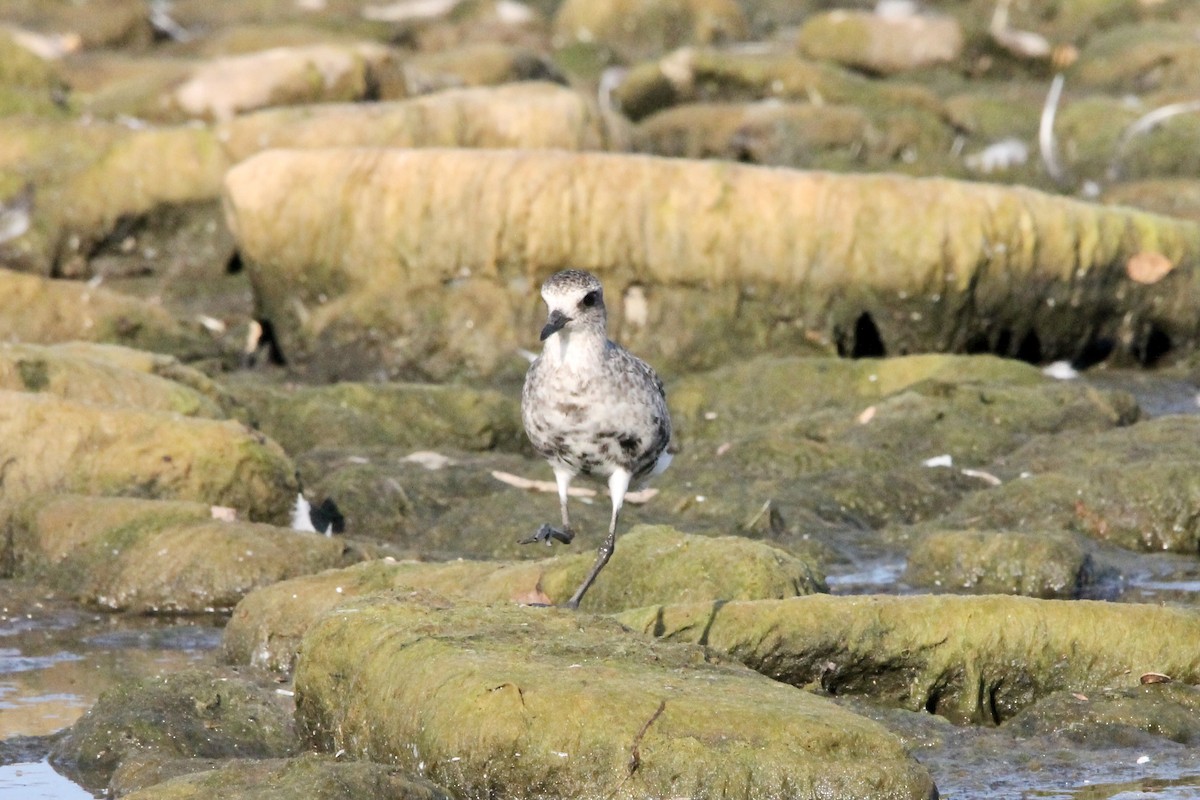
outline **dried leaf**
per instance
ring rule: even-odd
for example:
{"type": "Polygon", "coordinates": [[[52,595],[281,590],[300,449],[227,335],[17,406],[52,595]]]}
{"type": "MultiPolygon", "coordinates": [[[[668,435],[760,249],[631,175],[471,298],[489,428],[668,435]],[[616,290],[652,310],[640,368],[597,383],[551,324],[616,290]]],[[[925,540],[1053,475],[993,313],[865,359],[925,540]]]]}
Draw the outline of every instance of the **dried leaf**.
{"type": "Polygon", "coordinates": [[[1173,270],[1174,264],[1162,254],[1154,251],[1142,251],[1130,257],[1126,264],[1126,271],[1129,278],[1137,283],[1148,284],[1155,284],[1173,270]]]}

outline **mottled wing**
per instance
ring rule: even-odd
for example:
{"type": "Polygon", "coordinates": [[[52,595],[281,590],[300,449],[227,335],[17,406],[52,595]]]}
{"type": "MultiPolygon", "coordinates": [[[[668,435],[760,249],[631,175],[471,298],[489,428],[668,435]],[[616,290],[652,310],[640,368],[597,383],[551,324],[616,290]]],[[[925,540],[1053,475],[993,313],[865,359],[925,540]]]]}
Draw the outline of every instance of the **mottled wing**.
{"type": "Polygon", "coordinates": [[[628,377],[627,392],[647,409],[646,429],[647,435],[637,454],[633,470],[635,480],[647,477],[654,469],[660,456],[667,448],[671,440],[672,428],[666,400],[664,384],[650,365],[614,343],[609,351],[610,358],[619,363],[614,365],[617,372],[628,377]]]}

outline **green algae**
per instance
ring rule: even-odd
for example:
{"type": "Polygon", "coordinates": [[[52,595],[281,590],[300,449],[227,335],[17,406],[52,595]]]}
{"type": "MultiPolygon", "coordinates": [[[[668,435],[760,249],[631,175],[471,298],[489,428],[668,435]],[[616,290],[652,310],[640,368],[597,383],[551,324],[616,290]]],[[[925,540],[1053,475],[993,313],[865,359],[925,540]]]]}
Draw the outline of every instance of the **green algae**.
{"type": "Polygon", "coordinates": [[[1162,672],[1185,682],[1200,681],[1200,657],[1189,644],[1200,632],[1200,614],[1186,609],[1081,601],[1065,602],[1001,596],[836,597],[814,595],[792,599],[662,606],[625,612],[617,618],[634,629],[669,640],[702,643],[772,677],[795,685],[819,687],[833,694],[865,695],[880,703],[936,713],[958,723],[1000,723],[1051,692],[1063,690],[1086,692],[1100,687],[1132,685],[1144,671],[1162,672]]]}
{"type": "MultiPolygon", "coordinates": [[[[562,604],[572,595],[595,558],[590,551],[527,562],[455,561],[444,563],[368,563],[291,580],[250,593],[235,609],[223,637],[222,656],[229,663],[258,665],[276,671],[289,671],[301,636],[321,614],[356,597],[384,592],[435,592],[440,596],[489,603],[562,604]]],[[[612,559],[582,604],[585,611],[610,612],[665,600],[728,600],[742,598],[787,597],[826,590],[822,574],[808,562],[766,544],[739,537],[704,537],[683,534],[666,526],[638,526],[620,537],[612,559]]]]}
{"type": "Polygon", "coordinates": [[[121,684],[102,695],[94,707],[69,729],[56,746],[52,757],[55,763],[93,789],[102,788],[124,760],[151,755],[194,758],[257,758],[287,756],[299,750],[289,709],[273,693],[227,671],[193,669],[121,684]]]}
{"type": "Polygon", "coordinates": [[[460,606],[444,601],[382,597],[338,609],[321,619],[305,637],[296,674],[297,721],[306,737],[320,749],[417,769],[455,794],[468,797],[640,796],[748,797],[933,797],[936,792],[927,773],[881,728],[818,697],[765,679],[730,664],[711,663],[700,648],[666,645],[634,637],[613,622],[560,610],[460,606]]]}

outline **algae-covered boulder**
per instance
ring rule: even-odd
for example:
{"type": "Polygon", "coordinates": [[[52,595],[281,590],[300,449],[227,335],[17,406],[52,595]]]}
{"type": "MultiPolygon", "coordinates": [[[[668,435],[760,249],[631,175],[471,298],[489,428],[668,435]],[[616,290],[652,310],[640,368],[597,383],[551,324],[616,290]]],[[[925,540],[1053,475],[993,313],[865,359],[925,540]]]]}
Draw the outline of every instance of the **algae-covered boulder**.
{"type": "Polygon", "coordinates": [[[152,755],[195,758],[276,758],[290,755],[299,749],[287,703],[270,689],[265,689],[227,671],[193,669],[125,683],[103,694],[95,706],[70,728],[56,746],[52,758],[58,767],[78,777],[87,786],[95,791],[105,787],[114,770],[125,760],[152,755]]]}
{"type": "Polygon", "coordinates": [[[1132,550],[1176,550],[1195,554],[1200,548],[1200,483],[1196,476],[1200,457],[1195,445],[1200,420],[1192,416],[1166,416],[1127,427],[1084,435],[1065,431],[1057,435],[1036,437],[1006,457],[1001,474],[1009,480],[1000,486],[971,495],[936,523],[942,527],[1041,528],[1074,530],[1132,550]]]}
{"type": "Polygon", "coordinates": [[[364,42],[352,46],[325,44],[279,48],[218,58],[196,66],[191,75],[163,100],[163,105],[189,116],[225,120],[240,112],[273,105],[285,105],[309,102],[362,100],[368,96],[373,79],[373,72],[399,69],[396,57],[389,48],[376,43],[364,42]]]}
{"type": "Polygon", "coordinates": [[[1059,531],[976,531],[934,530],[921,536],[909,551],[904,580],[914,586],[949,592],[984,594],[1014,594],[1045,598],[1073,598],[1093,579],[1091,557],[1074,537],[1059,531]]]}
{"type": "Polygon", "coordinates": [[[708,447],[724,447],[719,460],[750,474],[783,476],[849,468],[878,470],[918,466],[928,459],[950,456],[952,465],[981,466],[1029,441],[1035,434],[1074,430],[1093,432],[1131,423],[1139,411],[1130,395],[1048,380],[1026,364],[993,358],[928,355],[889,359],[760,358],[680,379],[671,385],[670,397],[679,438],[685,446],[679,463],[704,465],[714,460],[708,447]]]}
{"type": "Polygon", "coordinates": [[[798,43],[805,55],[815,59],[831,61],[877,74],[890,74],[952,62],[960,58],[964,43],[963,31],[954,17],[932,14],[890,15],[840,9],[810,16],[800,29],[798,43]]]}
{"type": "Polygon", "coordinates": [[[1195,178],[1170,177],[1164,178],[1129,181],[1106,187],[1102,199],[1110,204],[1130,206],[1162,214],[1184,218],[1200,222],[1200,180],[1195,178]]]}
{"type": "Polygon", "coordinates": [[[169,252],[182,258],[189,253],[170,239],[180,231],[164,231],[153,258],[144,254],[149,245],[138,246],[150,219],[171,210],[178,216],[171,222],[182,229],[191,221],[214,225],[219,221],[214,213],[222,177],[229,164],[212,129],[190,126],[132,129],[124,125],[95,121],[0,118],[0,135],[7,141],[0,153],[0,176],[17,175],[31,191],[28,229],[4,244],[5,261],[28,271],[57,276],[90,275],[93,259],[115,252],[138,262],[142,271],[169,252]]]}
{"type": "Polygon", "coordinates": [[[4,464],[5,490],[3,507],[40,492],[53,491],[190,500],[232,507],[251,521],[285,522],[297,491],[293,465],[278,445],[240,423],[181,416],[174,414],[76,403],[46,394],[0,391],[0,464],[4,464]]]}
{"type": "Polygon", "coordinates": [[[197,368],[184,364],[174,356],[126,347],[119,345],[80,341],[59,343],[53,347],[54,352],[66,356],[95,361],[121,369],[154,376],[191,389],[206,398],[219,408],[223,414],[234,415],[239,412],[238,404],[225,387],[197,368]]]}
{"type": "Polygon", "coordinates": [[[751,100],[792,101],[818,105],[831,104],[860,107],[864,112],[875,111],[882,119],[892,115],[903,116],[912,109],[939,116],[946,110],[935,92],[917,84],[874,81],[833,64],[818,62],[768,48],[736,49],[688,48],[673,52],[660,59],[635,65],[614,90],[614,99],[624,113],[635,120],[677,104],[692,102],[743,102],[751,100]]]}
{"type": "Polygon", "coordinates": [[[47,114],[52,115],[62,113],[59,104],[65,91],[65,83],[53,63],[37,55],[21,43],[19,35],[12,31],[0,28],[0,116],[21,113],[47,114]]]}
{"type": "Polygon", "coordinates": [[[1165,116],[1155,124],[1145,127],[1136,135],[1131,135],[1131,126],[1155,110],[1153,103],[1129,103],[1121,98],[1099,95],[1093,95],[1065,106],[1059,114],[1056,129],[1063,152],[1067,154],[1066,166],[1079,176],[1099,181],[1146,178],[1173,178],[1200,173],[1200,157],[1192,146],[1200,132],[1200,123],[1195,113],[1181,113],[1165,116]]]}
{"type": "Polygon", "coordinates": [[[747,34],[747,22],[739,4],[730,0],[566,0],[559,6],[554,19],[555,41],[560,47],[575,42],[595,43],[611,49],[628,58],[655,55],[685,44],[708,44],[739,40],[747,34]]]}
{"type": "Polygon", "coordinates": [[[1160,22],[1143,22],[1135,25],[1117,26],[1090,38],[1070,72],[1071,79],[1091,88],[1106,89],[1123,93],[1142,93],[1164,90],[1180,94],[1200,89],[1200,42],[1196,39],[1194,25],[1160,22]]]}
{"type": "Polygon", "coordinates": [[[530,82],[497,87],[453,89],[407,100],[366,104],[319,104],[271,109],[240,115],[220,126],[220,137],[232,160],[239,161],[269,147],[309,148],[337,146],[426,147],[553,148],[580,150],[618,149],[629,136],[614,117],[601,115],[595,104],[577,92],[552,83],[530,82]]]}
{"type": "Polygon", "coordinates": [[[833,694],[859,694],[912,710],[926,709],[957,722],[1002,722],[1045,695],[1062,690],[1085,692],[1102,687],[1135,685],[1143,672],[1159,672],[1189,683],[1200,683],[1200,654],[1190,645],[1200,634],[1200,613],[1189,609],[1083,601],[1066,602],[994,595],[979,597],[934,596],[866,597],[812,595],[793,599],[663,606],[625,612],[617,617],[633,629],[675,641],[702,642],[772,677],[799,686],[816,685],[833,694]]]}
{"type": "Polygon", "coordinates": [[[432,50],[415,54],[405,60],[403,67],[405,84],[409,93],[414,95],[442,89],[477,86],[496,86],[508,83],[547,81],[566,83],[551,59],[536,50],[497,42],[478,42],[450,48],[432,50]]]}
{"type": "Polygon", "coordinates": [[[154,37],[154,31],[144,3],[134,0],[98,0],[85,3],[63,2],[32,3],[20,2],[8,4],[5,10],[6,21],[13,22],[36,31],[63,33],[78,39],[76,45],[87,48],[114,47],[138,48],[149,45],[154,37]]]}
{"type": "Polygon", "coordinates": [[[210,769],[196,769],[187,774],[152,784],[138,791],[122,792],[120,796],[129,800],[204,800],[215,797],[235,797],[239,800],[273,800],[302,797],[308,800],[359,800],[370,797],[394,800],[450,800],[450,795],[428,781],[410,776],[398,768],[369,762],[340,762],[330,757],[310,753],[289,759],[230,759],[210,769]]]}
{"type": "Polygon", "coordinates": [[[245,406],[259,428],[292,453],[300,453],[315,447],[364,446],[389,446],[428,449],[447,447],[463,450],[517,449],[523,440],[517,400],[495,391],[454,385],[342,383],[325,386],[273,386],[242,380],[228,383],[229,391],[245,406]]]}
{"type": "MultiPolygon", "coordinates": [[[[291,580],[251,593],[239,604],[225,630],[222,647],[223,658],[233,664],[248,664],[278,671],[289,671],[302,635],[321,614],[356,597],[386,591],[435,591],[438,595],[486,603],[564,603],[572,594],[594,561],[591,551],[528,562],[456,561],[445,563],[389,563],[377,561],[291,580]]],[[[583,602],[584,610],[610,612],[663,601],[780,598],[826,590],[822,575],[808,563],[768,545],[740,537],[704,537],[684,534],[665,526],[639,526],[620,537],[613,558],[583,602]]]]}
{"type": "MultiPolygon", "coordinates": [[[[156,374],[154,369],[130,369],[125,365],[129,360],[121,353],[110,359],[109,354],[126,349],[109,346],[78,344],[59,346],[47,346],[0,343],[0,389],[48,393],[76,402],[178,413],[188,416],[220,418],[225,414],[214,399],[193,387],[156,374]]],[[[164,373],[196,373],[170,357],[144,353],[145,361],[157,361],[164,373]]]]}
{"type": "Polygon", "coordinates": [[[351,560],[341,540],[266,525],[214,519],[210,507],[199,503],[61,495],[39,496],[23,504],[14,521],[9,523],[12,558],[18,574],[35,576],[89,606],[136,613],[207,613],[232,609],[249,591],[278,581],[343,565],[351,560]]]}
{"type": "Polygon", "coordinates": [[[418,770],[456,795],[522,798],[548,796],[643,796],[928,798],[937,795],[930,777],[883,728],[825,700],[727,664],[710,663],[701,649],[640,640],[612,622],[555,609],[485,607],[384,597],[336,610],[322,618],[305,637],[296,673],[297,724],[319,749],[418,770]]]}
{"type": "Polygon", "coordinates": [[[814,104],[771,99],[750,103],[683,103],[645,117],[635,129],[633,140],[636,151],[668,156],[694,158],[718,158],[753,164],[809,169],[827,169],[841,172],[891,170],[916,175],[952,175],[960,171],[958,160],[949,154],[954,131],[938,114],[917,107],[883,111],[843,104],[814,104]]]}
{"type": "Polygon", "coordinates": [[[318,370],[326,377],[347,377],[374,364],[392,374],[420,374],[438,379],[465,374],[516,374],[525,369],[516,348],[534,345],[542,311],[535,292],[543,276],[568,265],[593,269],[606,283],[614,336],[670,373],[765,349],[812,349],[814,340],[852,355],[939,350],[985,351],[1031,358],[1072,357],[1108,338],[1132,354],[1143,352],[1151,339],[1185,350],[1200,338],[1193,302],[1200,249],[1200,224],[1043,195],[1030,190],[888,175],[840,175],[615,154],[509,151],[331,149],[263,152],[231,169],[225,182],[228,217],[251,276],[262,315],[272,322],[285,355],[302,365],[320,354],[364,352],[359,363],[341,365],[332,357],[318,370]],[[1159,261],[1166,270],[1148,281],[1134,259],[1159,261]]]}
{"type": "Polygon", "coordinates": [[[94,288],[80,282],[56,280],[0,269],[0,339],[14,342],[53,343],[80,340],[118,344],[161,353],[170,353],[184,358],[210,354],[214,351],[211,340],[184,326],[159,306],[100,287],[94,288]]]}
{"type": "Polygon", "coordinates": [[[634,146],[637,151],[669,156],[693,158],[723,158],[757,164],[812,168],[846,168],[863,164],[868,142],[877,137],[866,114],[857,108],[845,106],[817,106],[795,103],[697,104],[675,106],[645,118],[634,131],[634,146]]]}
{"type": "Polygon", "coordinates": [[[1059,733],[1092,747],[1108,746],[1131,738],[1131,732],[1150,733],[1188,746],[1200,742],[1200,688],[1170,680],[1170,676],[1150,675],[1146,683],[1137,686],[1098,690],[1085,695],[1078,692],[1056,692],[1025,709],[1004,724],[1005,729],[1022,736],[1042,735],[1059,733]]]}

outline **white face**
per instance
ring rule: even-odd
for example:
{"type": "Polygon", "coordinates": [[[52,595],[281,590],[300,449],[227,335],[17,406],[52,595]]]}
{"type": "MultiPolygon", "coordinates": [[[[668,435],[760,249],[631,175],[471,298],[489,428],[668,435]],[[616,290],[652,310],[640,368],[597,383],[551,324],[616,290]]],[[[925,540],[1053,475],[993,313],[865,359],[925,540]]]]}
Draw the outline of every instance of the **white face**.
{"type": "Polygon", "coordinates": [[[541,299],[546,301],[546,309],[548,316],[546,326],[542,333],[543,339],[560,331],[571,333],[582,331],[605,332],[606,318],[604,303],[604,293],[598,285],[577,285],[548,285],[541,290],[541,299]]]}
{"type": "MultiPolygon", "coordinates": [[[[542,290],[542,297],[547,306],[548,312],[558,311],[564,315],[573,319],[581,315],[581,312],[586,312],[588,307],[584,305],[585,297],[590,293],[586,287],[573,287],[569,289],[564,289],[557,287],[542,290]]],[[[602,299],[594,305],[602,306],[602,299]]]]}

